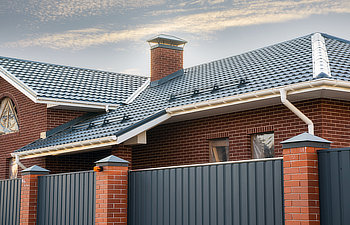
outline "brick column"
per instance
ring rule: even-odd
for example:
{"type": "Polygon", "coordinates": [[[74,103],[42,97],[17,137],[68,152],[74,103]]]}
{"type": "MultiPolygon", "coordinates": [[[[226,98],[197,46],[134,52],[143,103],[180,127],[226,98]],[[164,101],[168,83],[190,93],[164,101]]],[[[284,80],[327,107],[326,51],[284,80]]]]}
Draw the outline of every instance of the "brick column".
{"type": "Polygon", "coordinates": [[[317,150],[320,149],[329,148],[331,142],[308,133],[304,133],[282,142],[283,148],[284,181],[285,225],[320,225],[319,195],[318,172],[318,165],[317,150]]]}
{"type": "Polygon", "coordinates": [[[127,202],[128,194],[128,162],[118,157],[112,155],[96,162],[96,166],[102,167],[102,172],[96,172],[96,206],[95,225],[127,225],[127,202]]]}
{"type": "Polygon", "coordinates": [[[38,177],[49,173],[49,170],[47,170],[35,165],[22,171],[21,197],[20,220],[20,225],[36,225],[37,219],[37,206],[38,184],[38,177]]]}

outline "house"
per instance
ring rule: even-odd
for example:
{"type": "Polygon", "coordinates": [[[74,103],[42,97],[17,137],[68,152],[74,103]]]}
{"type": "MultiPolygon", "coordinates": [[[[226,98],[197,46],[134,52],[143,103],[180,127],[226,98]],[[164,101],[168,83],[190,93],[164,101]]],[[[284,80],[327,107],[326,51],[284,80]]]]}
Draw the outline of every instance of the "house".
{"type": "Polygon", "coordinates": [[[332,147],[342,147],[350,145],[350,41],[345,40],[322,33],[315,33],[239,55],[183,69],[183,52],[186,41],[172,36],[159,35],[147,41],[151,44],[151,79],[137,76],[113,73],[0,57],[1,134],[0,139],[0,178],[15,177],[18,164],[24,168],[36,164],[56,173],[88,170],[92,168],[95,161],[112,154],[131,162],[130,167],[135,169],[270,157],[283,156],[280,142],[303,132],[308,132],[333,142],[332,147]]]}

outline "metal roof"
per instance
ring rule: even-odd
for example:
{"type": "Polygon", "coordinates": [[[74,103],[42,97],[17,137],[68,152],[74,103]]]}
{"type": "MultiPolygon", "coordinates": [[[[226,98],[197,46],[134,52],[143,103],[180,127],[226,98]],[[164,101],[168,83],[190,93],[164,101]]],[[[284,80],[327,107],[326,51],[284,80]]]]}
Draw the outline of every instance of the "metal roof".
{"type": "MultiPolygon", "coordinates": [[[[44,139],[40,139],[16,151],[27,151],[52,146],[117,135],[139,125],[155,116],[164,114],[164,109],[220,98],[288,85],[318,79],[313,77],[313,68],[311,38],[312,34],[288,41],[238,55],[185,69],[171,79],[164,78],[164,82],[151,83],[132,103],[118,108],[114,110],[79,123],[44,139]]],[[[332,75],[331,79],[350,80],[350,43],[346,42],[324,34],[332,75]]]]}
{"type": "Polygon", "coordinates": [[[128,98],[132,94],[144,83],[147,81],[147,77],[94,70],[37,62],[0,56],[0,67],[3,68],[13,76],[18,79],[34,91],[38,97],[54,99],[84,102],[90,102],[108,104],[117,104],[124,103],[128,98]]]}

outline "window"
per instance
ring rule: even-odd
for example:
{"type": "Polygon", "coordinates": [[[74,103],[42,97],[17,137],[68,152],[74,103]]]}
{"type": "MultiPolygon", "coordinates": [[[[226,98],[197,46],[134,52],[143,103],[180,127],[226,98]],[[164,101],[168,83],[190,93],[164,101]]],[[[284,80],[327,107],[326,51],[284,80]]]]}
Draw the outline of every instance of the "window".
{"type": "Polygon", "coordinates": [[[265,133],[255,134],[251,135],[251,136],[252,158],[256,159],[265,158],[269,158],[274,157],[274,134],[273,132],[271,133],[265,133]]]}
{"type": "Polygon", "coordinates": [[[222,138],[218,139],[215,139],[209,140],[210,154],[210,162],[219,162],[228,161],[229,149],[229,143],[228,138],[222,138]]]}
{"type": "Polygon", "coordinates": [[[17,111],[15,106],[10,98],[5,98],[1,101],[0,110],[0,135],[4,134],[11,133],[18,131],[19,128],[18,125],[17,111]]]}

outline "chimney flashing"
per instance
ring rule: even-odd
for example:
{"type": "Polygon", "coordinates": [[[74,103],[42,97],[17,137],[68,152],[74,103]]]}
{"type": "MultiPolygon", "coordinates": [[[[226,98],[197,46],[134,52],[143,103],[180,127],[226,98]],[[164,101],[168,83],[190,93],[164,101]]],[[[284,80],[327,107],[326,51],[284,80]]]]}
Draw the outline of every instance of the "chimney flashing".
{"type": "Polygon", "coordinates": [[[156,44],[150,47],[152,48],[150,49],[159,48],[157,47],[164,48],[170,49],[183,51],[183,47],[181,47],[170,45],[160,44],[156,44]]]}

